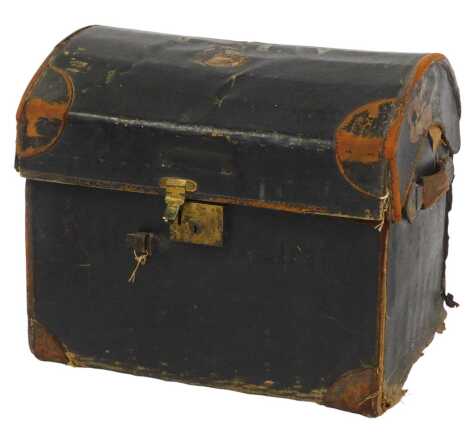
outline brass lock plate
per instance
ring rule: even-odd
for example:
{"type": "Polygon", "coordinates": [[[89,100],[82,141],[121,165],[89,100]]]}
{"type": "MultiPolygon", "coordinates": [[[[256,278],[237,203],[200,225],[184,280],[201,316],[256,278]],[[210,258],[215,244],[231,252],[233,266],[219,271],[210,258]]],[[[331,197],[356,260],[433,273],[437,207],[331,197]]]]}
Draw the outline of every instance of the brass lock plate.
{"type": "Polygon", "coordinates": [[[174,222],[170,224],[170,237],[172,241],[203,245],[221,247],[223,246],[223,206],[193,202],[186,202],[181,208],[179,216],[174,222]]]}

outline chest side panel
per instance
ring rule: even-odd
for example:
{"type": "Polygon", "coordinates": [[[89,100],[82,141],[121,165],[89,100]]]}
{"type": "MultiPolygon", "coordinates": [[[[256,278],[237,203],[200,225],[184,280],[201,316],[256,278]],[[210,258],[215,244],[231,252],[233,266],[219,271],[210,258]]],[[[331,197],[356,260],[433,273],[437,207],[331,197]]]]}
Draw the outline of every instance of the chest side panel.
{"type": "Polygon", "coordinates": [[[445,260],[447,253],[447,200],[444,196],[440,201],[431,207],[420,211],[412,225],[405,220],[391,226],[390,236],[387,293],[387,303],[385,345],[385,390],[392,402],[401,395],[401,388],[413,364],[421,355],[423,350],[431,341],[436,331],[442,331],[444,327],[445,312],[441,295],[445,288],[444,276],[445,260]]]}

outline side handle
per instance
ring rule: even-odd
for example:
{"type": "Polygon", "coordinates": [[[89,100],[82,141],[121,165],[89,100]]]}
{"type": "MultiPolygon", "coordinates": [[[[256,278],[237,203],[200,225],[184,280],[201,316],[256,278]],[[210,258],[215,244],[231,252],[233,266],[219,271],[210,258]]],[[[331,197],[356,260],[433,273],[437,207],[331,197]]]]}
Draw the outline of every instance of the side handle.
{"type": "Polygon", "coordinates": [[[407,201],[405,206],[406,218],[412,223],[420,210],[429,208],[436,204],[447,192],[450,188],[454,177],[454,168],[452,156],[448,154],[444,158],[439,160],[437,170],[434,174],[422,177],[415,182],[413,182],[409,192],[407,201]]]}

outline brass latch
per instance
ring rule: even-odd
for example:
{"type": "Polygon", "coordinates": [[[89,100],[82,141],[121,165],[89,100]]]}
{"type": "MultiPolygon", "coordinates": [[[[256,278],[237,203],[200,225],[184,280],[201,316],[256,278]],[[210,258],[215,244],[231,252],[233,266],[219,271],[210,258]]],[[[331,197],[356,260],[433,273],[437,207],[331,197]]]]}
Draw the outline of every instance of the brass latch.
{"type": "Polygon", "coordinates": [[[165,201],[166,207],[163,215],[163,219],[165,222],[172,223],[177,219],[180,209],[185,202],[186,197],[186,193],[197,191],[197,184],[193,180],[169,177],[165,177],[160,180],[160,187],[165,189],[165,201]]]}
{"type": "Polygon", "coordinates": [[[165,189],[165,202],[166,206],[163,216],[163,220],[169,224],[170,239],[173,241],[201,245],[221,247],[223,244],[223,207],[218,205],[198,202],[186,201],[187,193],[195,192],[197,189],[197,183],[191,180],[171,177],[165,177],[160,180],[160,187],[165,189]]]}

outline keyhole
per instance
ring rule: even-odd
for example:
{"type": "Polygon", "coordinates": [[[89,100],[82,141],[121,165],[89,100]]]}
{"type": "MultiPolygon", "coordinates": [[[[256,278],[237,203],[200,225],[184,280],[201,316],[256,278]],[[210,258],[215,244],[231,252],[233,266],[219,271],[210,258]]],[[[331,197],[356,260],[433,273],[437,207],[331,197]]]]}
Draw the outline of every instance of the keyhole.
{"type": "Polygon", "coordinates": [[[190,226],[191,232],[194,234],[198,234],[200,232],[200,228],[198,224],[196,223],[191,223],[190,226]]]}

